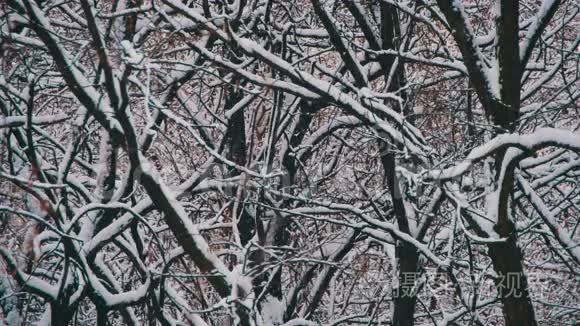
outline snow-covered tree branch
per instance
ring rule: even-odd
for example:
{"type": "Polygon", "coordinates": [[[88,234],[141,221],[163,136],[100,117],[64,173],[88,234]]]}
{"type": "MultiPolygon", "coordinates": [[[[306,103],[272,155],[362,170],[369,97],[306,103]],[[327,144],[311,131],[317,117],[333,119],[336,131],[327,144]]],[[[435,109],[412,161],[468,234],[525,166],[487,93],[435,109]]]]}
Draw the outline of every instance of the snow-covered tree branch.
{"type": "Polygon", "coordinates": [[[428,325],[532,325],[573,324],[578,317],[580,153],[578,4],[570,0],[514,1],[492,0],[293,0],[121,0],[10,0],[0,4],[0,324],[12,325],[428,325]]]}

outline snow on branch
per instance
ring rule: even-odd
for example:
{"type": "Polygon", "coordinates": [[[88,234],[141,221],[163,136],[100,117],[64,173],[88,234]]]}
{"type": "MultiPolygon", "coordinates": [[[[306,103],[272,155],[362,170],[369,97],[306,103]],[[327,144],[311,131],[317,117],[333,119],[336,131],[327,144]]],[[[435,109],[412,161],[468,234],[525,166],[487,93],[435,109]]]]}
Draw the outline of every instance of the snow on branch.
{"type": "Polygon", "coordinates": [[[464,161],[450,168],[433,170],[427,171],[424,176],[427,180],[439,180],[443,181],[458,177],[467,172],[473,165],[500,150],[510,147],[515,147],[531,154],[540,149],[550,146],[565,148],[576,152],[580,152],[580,134],[578,133],[566,130],[553,128],[540,128],[529,134],[501,134],[485,144],[474,149],[469,154],[464,161]]]}

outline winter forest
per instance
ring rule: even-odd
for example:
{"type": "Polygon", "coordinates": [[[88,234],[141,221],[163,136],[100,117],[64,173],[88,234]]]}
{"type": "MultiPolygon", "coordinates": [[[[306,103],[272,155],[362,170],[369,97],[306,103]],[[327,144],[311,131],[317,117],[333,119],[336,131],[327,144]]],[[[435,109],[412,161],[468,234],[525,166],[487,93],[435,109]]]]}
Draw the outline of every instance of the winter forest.
{"type": "Polygon", "coordinates": [[[580,318],[580,3],[572,0],[5,0],[0,1],[0,325],[189,325],[194,326],[445,325],[578,325],[580,318]]]}

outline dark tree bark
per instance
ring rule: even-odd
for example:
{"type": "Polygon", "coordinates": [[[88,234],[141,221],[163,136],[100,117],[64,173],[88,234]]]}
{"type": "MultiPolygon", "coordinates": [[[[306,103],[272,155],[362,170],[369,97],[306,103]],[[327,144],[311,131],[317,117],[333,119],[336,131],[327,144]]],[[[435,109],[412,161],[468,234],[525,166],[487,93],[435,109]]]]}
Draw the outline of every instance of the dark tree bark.
{"type": "MultiPolygon", "coordinates": [[[[398,240],[396,244],[396,253],[398,273],[398,286],[395,290],[394,297],[393,326],[405,326],[414,325],[414,317],[417,299],[414,290],[415,281],[418,271],[419,254],[416,247],[405,241],[398,240]]],[[[396,173],[396,161],[394,153],[387,149],[381,159],[385,176],[393,205],[394,213],[400,231],[410,235],[409,223],[399,182],[396,173]]],[[[383,49],[398,50],[401,34],[397,9],[389,4],[381,3],[381,36],[383,49]]],[[[394,56],[383,56],[380,61],[385,74],[384,78],[390,92],[397,92],[404,86],[405,80],[403,61],[397,63],[394,56]]],[[[397,112],[403,112],[405,104],[391,103],[397,112]]],[[[406,96],[402,95],[404,101],[406,96]]]]}

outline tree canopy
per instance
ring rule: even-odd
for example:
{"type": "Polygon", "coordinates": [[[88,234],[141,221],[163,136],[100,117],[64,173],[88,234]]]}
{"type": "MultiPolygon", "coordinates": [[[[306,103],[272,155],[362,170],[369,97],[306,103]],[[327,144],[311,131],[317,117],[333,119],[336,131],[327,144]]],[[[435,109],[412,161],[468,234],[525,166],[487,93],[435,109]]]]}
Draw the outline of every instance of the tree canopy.
{"type": "Polygon", "coordinates": [[[427,325],[573,325],[580,316],[578,277],[580,270],[580,134],[579,130],[580,5],[572,0],[108,0],[8,0],[0,4],[0,324],[15,325],[427,325]]]}

